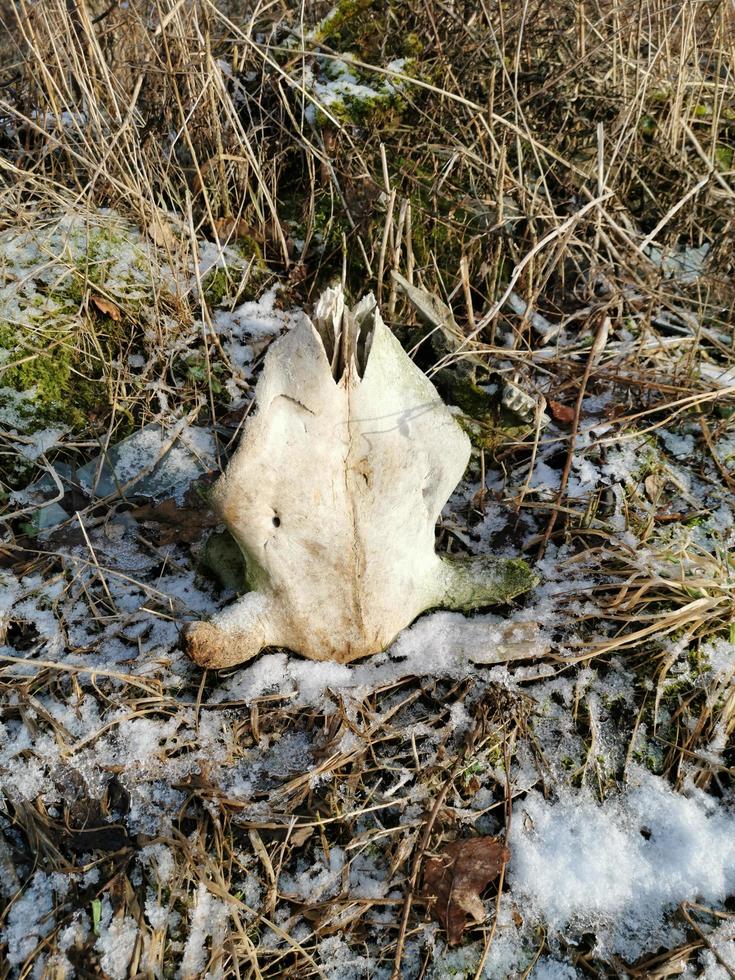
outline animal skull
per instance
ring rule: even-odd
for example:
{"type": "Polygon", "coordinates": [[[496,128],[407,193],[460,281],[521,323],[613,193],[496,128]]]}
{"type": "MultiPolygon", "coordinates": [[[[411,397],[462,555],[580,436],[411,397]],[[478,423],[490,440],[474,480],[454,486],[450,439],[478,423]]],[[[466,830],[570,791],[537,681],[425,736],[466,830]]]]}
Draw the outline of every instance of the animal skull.
{"type": "Polygon", "coordinates": [[[488,558],[442,559],[435,552],[435,524],[446,501],[463,475],[470,456],[470,442],[426,376],[414,364],[382,320],[372,294],[349,311],[340,288],[330,288],[319,298],[313,322],[307,317],[270,347],[256,391],[257,414],[248,420],[238,449],[213,491],[214,505],[245,555],[250,591],[210,621],[192,623],[185,634],[188,653],[203,667],[221,668],[247,661],[269,646],[286,647],[314,660],[333,660],[344,663],[382,650],[423,611],[433,607],[467,610],[510,599],[536,582],[523,561],[488,558]]]}

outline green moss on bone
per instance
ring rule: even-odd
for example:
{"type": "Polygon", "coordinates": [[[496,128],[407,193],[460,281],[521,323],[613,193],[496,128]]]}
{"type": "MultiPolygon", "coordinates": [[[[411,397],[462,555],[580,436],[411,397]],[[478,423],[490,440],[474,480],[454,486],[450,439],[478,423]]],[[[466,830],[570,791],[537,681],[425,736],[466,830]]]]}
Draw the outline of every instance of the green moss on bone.
{"type": "Polygon", "coordinates": [[[458,558],[443,557],[442,561],[445,583],[445,591],[442,606],[466,612],[487,606],[507,603],[517,596],[526,592],[539,583],[539,578],[522,559],[511,559],[488,556],[474,556],[458,558]]]}

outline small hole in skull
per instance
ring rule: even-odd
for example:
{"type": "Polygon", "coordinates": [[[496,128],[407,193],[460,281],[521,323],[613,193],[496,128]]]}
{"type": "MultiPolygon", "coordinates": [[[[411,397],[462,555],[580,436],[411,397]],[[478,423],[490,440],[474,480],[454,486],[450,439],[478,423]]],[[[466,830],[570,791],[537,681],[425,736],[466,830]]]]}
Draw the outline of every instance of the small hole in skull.
{"type": "Polygon", "coordinates": [[[273,526],[275,527],[279,527],[281,523],[280,517],[277,516],[279,515],[274,515],[272,519],[273,526]]]}

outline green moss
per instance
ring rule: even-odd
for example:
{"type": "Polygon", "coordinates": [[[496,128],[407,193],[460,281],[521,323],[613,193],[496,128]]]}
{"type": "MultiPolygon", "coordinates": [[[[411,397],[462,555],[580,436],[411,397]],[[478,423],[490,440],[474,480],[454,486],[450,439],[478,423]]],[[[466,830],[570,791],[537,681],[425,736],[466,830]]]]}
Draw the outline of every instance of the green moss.
{"type": "Polygon", "coordinates": [[[345,93],[340,102],[332,103],[329,107],[330,113],[340,121],[344,123],[379,129],[384,134],[395,132],[401,124],[402,112],[405,106],[405,101],[398,93],[384,94],[378,90],[376,95],[369,97],[357,97],[345,93]]]}
{"type": "Polygon", "coordinates": [[[225,301],[236,298],[238,302],[242,302],[255,299],[259,296],[271,274],[264,260],[262,250],[258,242],[249,236],[238,239],[227,251],[227,264],[223,266],[215,266],[208,270],[202,280],[203,295],[208,306],[215,307],[222,305],[225,301]]]}
{"type": "Polygon", "coordinates": [[[139,315],[142,324],[150,324],[160,308],[152,299],[161,296],[155,271],[156,256],[136,229],[109,213],[92,220],[90,216],[65,215],[60,218],[46,218],[32,229],[9,228],[0,235],[0,407],[7,423],[29,432],[53,424],[65,424],[78,431],[109,414],[108,376],[130,348],[139,315]],[[116,321],[89,301],[96,291],[120,305],[126,316],[116,321]]]}
{"type": "Polygon", "coordinates": [[[530,568],[526,562],[520,559],[507,559],[483,556],[475,556],[464,558],[442,558],[447,588],[442,605],[465,612],[491,605],[508,603],[515,597],[528,591],[539,583],[539,577],[530,568]]]}
{"type": "Polygon", "coordinates": [[[730,171],[733,167],[733,146],[726,144],[718,143],[715,150],[715,161],[719,170],[724,171],[730,171]]]}
{"type": "Polygon", "coordinates": [[[341,270],[342,260],[343,240],[348,242],[347,257],[347,286],[356,292],[364,288],[366,271],[362,254],[359,247],[349,247],[354,231],[344,211],[329,192],[322,192],[316,196],[313,220],[314,241],[320,248],[322,255],[319,282],[325,286],[341,270]]]}
{"type": "Polygon", "coordinates": [[[364,62],[378,64],[380,58],[418,57],[424,55],[425,45],[422,39],[414,32],[404,29],[414,22],[412,7],[403,0],[392,0],[387,4],[378,0],[338,0],[334,7],[315,29],[314,40],[341,52],[352,51],[364,62]]]}
{"type": "Polygon", "coordinates": [[[32,331],[21,331],[6,322],[0,324],[0,407],[7,410],[16,424],[27,431],[34,431],[50,423],[66,423],[74,429],[81,429],[87,424],[89,416],[104,410],[108,405],[106,387],[102,381],[88,376],[90,365],[76,347],[75,331],[72,322],[50,323],[32,331]],[[28,396],[19,400],[16,393],[24,393],[28,396]]]}
{"type": "Polygon", "coordinates": [[[642,747],[636,749],[633,755],[636,761],[655,775],[659,775],[663,772],[664,756],[660,746],[644,738],[642,747]]]}
{"type": "Polygon", "coordinates": [[[266,266],[264,260],[262,250],[259,243],[252,237],[242,237],[237,239],[236,246],[237,253],[248,263],[259,269],[265,270],[266,266]]]}
{"type": "Polygon", "coordinates": [[[449,400],[460,408],[470,418],[479,421],[484,421],[490,416],[494,409],[494,401],[491,395],[472,378],[468,373],[456,370],[448,369],[444,373],[441,382],[448,392],[449,400]]]}
{"type": "Polygon", "coordinates": [[[186,372],[187,379],[194,382],[210,386],[214,395],[218,395],[223,391],[222,378],[225,372],[225,367],[219,360],[210,364],[208,369],[204,354],[197,351],[188,356],[183,362],[186,372]]]}
{"type": "Polygon", "coordinates": [[[315,32],[315,40],[326,44],[338,51],[354,50],[365,58],[374,53],[376,44],[375,30],[376,12],[379,8],[375,0],[340,0],[333,9],[323,20],[315,32]]]}
{"type": "Polygon", "coordinates": [[[202,287],[205,300],[210,307],[219,306],[227,296],[234,292],[232,277],[228,269],[219,267],[212,269],[207,273],[202,282],[202,287]]]}
{"type": "Polygon", "coordinates": [[[40,400],[44,402],[60,402],[68,385],[71,359],[69,349],[71,338],[70,331],[58,332],[51,329],[41,330],[33,339],[33,343],[21,341],[18,331],[8,323],[0,323],[0,348],[4,353],[1,378],[3,383],[20,392],[38,387],[40,400]]]}

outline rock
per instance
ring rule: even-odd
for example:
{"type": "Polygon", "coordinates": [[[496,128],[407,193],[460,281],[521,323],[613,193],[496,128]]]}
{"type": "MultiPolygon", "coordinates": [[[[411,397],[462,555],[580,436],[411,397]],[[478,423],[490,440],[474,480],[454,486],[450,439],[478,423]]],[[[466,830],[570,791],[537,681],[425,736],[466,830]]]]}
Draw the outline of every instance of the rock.
{"type": "Polygon", "coordinates": [[[210,429],[191,426],[184,422],[171,431],[167,431],[157,424],[148,425],[109,449],[105,455],[97,456],[77,471],[78,481],[84,491],[98,497],[106,497],[123,491],[131,496],[141,499],[156,500],[172,497],[181,503],[190,484],[217,465],[214,437],[210,429]]]}

